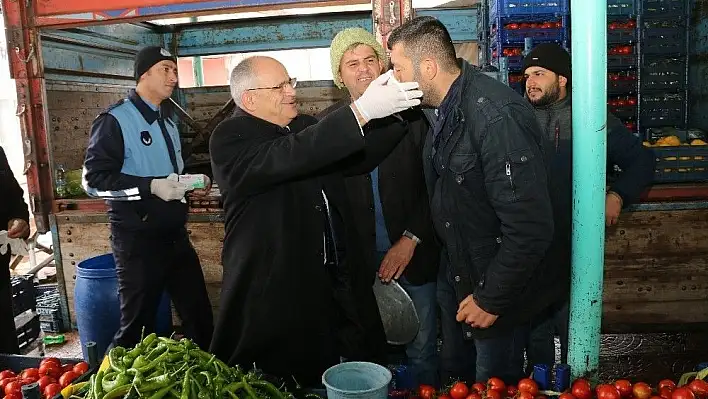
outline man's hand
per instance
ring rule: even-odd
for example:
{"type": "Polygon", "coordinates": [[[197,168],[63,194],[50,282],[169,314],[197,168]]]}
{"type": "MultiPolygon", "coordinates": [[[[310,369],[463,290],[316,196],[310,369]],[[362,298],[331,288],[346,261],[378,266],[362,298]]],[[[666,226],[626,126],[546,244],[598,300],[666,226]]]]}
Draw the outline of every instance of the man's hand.
{"type": "Polygon", "coordinates": [[[379,271],[379,277],[382,281],[387,283],[391,281],[392,278],[397,280],[402,274],[412,258],[417,243],[413,239],[406,237],[401,237],[398,242],[391,247],[385,256],[381,263],[379,271]]]}
{"type": "Polygon", "coordinates": [[[212,183],[209,177],[203,174],[205,183],[205,188],[203,189],[196,189],[191,192],[191,196],[192,195],[196,197],[203,197],[207,195],[211,189],[212,183]]]}
{"type": "Polygon", "coordinates": [[[488,328],[497,320],[498,316],[488,313],[479,307],[474,300],[473,295],[469,295],[460,303],[457,314],[456,319],[459,322],[464,322],[475,328],[488,328]]]}
{"type": "Polygon", "coordinates": [[[606,207],[605,212],[606,222],[606,226],[611,226],[616,224],[618,220],[623,204],[622,198],[617,194],[611,191],[606,195],[606,207]]]}
{"type": "Polygon", "coordinates": [[[165,201],[180,200],[184,199],[185,195],[189,188],[184,184],[177,181],[176,174],[173,174],[164,179],[153,179],[150,185],[151,193],[165,201]]]}
{"type": "Polygon", "coordinates": [[[376,79],[370,83],[368,87],[361,97],[354,102],[351,106],[353,110],[361,116],[367,122],[373,119],[379,119],[407,109],[420,104],[420,99],[424,93],[420,90],[417,90],[419,86],[417,82],[411,82],[391,84],[387,84],[392,75],[392,70],[381,75],[376,79]]]}
{"type": "Polygon", "coordinates": [[[8,226],[7,233],[8,238],[18,238],[27,239],[30,233],[30,229],[27,221],[20,219],[13,219],[8,222],[8,226]]]}

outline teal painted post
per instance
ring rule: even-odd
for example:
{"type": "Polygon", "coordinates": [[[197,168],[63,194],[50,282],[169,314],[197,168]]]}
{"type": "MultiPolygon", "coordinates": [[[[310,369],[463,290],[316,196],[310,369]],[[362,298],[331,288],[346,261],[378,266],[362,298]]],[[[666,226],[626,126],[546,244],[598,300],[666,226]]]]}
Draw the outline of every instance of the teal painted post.
{"type": "Polygon", "coordinates": [[[597,377],[599,358],[604,258],[606,174],[607,62],[607,2],[598,0],[571,0],[572,100],[573,152],[573,213],[571,290],[568,360],[573,377],[586,376],[593,380],[597,377]]]}

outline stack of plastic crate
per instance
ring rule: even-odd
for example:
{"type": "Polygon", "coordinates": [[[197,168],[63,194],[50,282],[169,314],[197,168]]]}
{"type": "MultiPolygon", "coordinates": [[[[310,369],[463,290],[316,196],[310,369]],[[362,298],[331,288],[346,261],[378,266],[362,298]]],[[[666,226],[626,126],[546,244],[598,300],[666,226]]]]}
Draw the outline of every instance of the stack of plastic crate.
{"type": "Polygon", "coordinates": [[[530,39],[533,46],[547,42],[555,42],[567,48],[569,44],[569,0],[489,0],[488,5],[489,59],[492,65],[500,67],[500,58],[506,57],[509,75],[509,84],[519,91],[523,90],[520,86],[522,79],[522,62],[524,54],[526,39],[530,39]]]}
{"type": "Polygon", "coordinates": [[[639,23],[640,45],[640,68],[641,72],[639,90],[639,127],[651,142],[659,137],[652,137],[650,132],[656,128],[670,128],[685,129],[687,104],[688,30],[688,0],[641,0],[639,23]]]}
{"type": "Polygon", "coordinates": [[[638,84],[637,59],[639,50],[637,36],[637,8],[635,0],[608,0],[607,16],[608,26],[607,36],[608,48],[607,62],[608,68],[608,110],[623,121],[629,130],[636,134],[638,125],[638,84]]]}

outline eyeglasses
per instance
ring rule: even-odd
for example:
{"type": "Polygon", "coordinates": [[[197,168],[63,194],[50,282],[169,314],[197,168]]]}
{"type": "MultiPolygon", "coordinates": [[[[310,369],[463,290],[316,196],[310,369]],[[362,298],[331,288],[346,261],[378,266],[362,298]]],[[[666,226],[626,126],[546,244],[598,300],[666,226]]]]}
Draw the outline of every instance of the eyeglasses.
{"type": "Polygon", "coordinates": [[[266,87],[250,88],[245,91],[262,90],[282,90],[289,86],[292,88],[295,88],[297,84],[297,78],[290,78],[290,79],[276,86],[266,87]]]}

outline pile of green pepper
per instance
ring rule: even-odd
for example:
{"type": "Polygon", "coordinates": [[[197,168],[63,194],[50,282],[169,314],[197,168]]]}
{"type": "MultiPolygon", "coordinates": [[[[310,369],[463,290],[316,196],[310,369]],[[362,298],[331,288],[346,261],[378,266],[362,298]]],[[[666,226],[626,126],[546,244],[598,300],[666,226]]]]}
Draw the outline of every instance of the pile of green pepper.
{"type": "MultiPolygon", "coordinates": [[[[166,398],[185,399],[272,399],[295,399],[293,394],[266,381],[261,373],[255,370],[245,372],[239,367],[230,367],[213,355],[203,351],[188,339],[176,340],[151,334],[142,339],[136,347],[129,350],[121,347],[115,347],[109,351],[108,356],[110,367],[105,370],[99,370],[81,390],[73,395],[71,399],[127,399],[135,398],[160,399],[166,398]]],[[[321,398],[317,395],[307,394],[307,398],[321,398]]]]}

